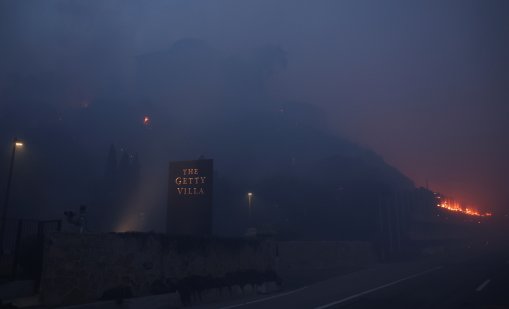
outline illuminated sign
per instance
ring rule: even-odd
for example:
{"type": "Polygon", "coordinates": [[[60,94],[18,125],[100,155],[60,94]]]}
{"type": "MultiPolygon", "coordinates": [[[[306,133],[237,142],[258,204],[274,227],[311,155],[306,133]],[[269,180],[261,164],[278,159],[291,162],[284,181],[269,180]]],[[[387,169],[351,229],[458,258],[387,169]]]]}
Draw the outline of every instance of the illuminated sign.
{"type": "Polygon", "coordinates": [[[169,173],[168,207],[167,230],[168,234],[179,235],[206,235],[211,234],[212,207],[213,169],[213,160],[195,160],[193,161],[186,161],[170,162],[169,173]]]}

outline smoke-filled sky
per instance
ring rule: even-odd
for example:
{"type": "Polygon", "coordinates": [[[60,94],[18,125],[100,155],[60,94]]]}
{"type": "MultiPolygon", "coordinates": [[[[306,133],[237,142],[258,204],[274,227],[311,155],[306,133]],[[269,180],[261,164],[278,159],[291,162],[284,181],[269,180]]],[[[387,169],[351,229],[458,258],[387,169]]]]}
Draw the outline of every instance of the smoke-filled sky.
{"type": "MultiPolygon", "coordinates": [[[[509,130],[509,1],[481,1],[301,1],[289,0],[273,1],[120,1],[57,0],[53,1],[0,1],[0,91],[5,91],[15,80],[32,76],[47,76],[48,84],[58,89],[50,80],[63,78],[67,81],[57,96],[43,98],[41,106],[23,106],[25,113],[37,113],[41,109],[60,110],[92,102],[99,96],[131,88],[136,82],[136,56],[167,50],[179,39],[192,38],[202,40],[219,52],[230,55],[245,54],[261,46],[276,46],[286,53],[287,67],[272,77],[268,84],[270,97],[309,103],[323,111],[324,121],[338,135],[372,149],[422,187],[428,179],[429,187],[486,210],[501,209],[509,204],[509,163],[509,140],[506,135],[509,130]]],[[[14,132],[2,132],[3,137],[25,130],[34,124],[20,123],[14,132]]],[[[27,98],[37,95],[28,87],[23,90],[27,98]]],[[[4,105],[10,96],[2,96],[4,105]]]]}

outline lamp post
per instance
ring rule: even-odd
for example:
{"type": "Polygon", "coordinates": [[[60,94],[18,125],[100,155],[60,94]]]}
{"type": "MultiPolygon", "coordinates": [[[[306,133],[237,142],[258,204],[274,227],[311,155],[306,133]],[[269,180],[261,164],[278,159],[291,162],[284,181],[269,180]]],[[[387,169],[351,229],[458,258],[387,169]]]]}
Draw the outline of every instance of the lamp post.
{"type": "Polygon", "coordinates": [[[247,195],[248,195],[248,201],[249,215],[250,221],[252,217],[252,199],[253,195],[250,191],[247,195]]]}
{"type": "Polygon", "coordinates": [[[12,150],[8,175],[8,178],[2,213],[0,225],[0,252],[3,252],[4,248],[4,238],[5,232],[6,218],[8,207],[12,180],[14,168],[15,157],[17,148],[20,148],[24,146],[24,144],[16,138],[14,138],[12,144],[12,150]]]}
{"type": "Polygon", "coordinates": [[[247,193],[248,203],[249,216],[248,221],[248,227],[245,236],[248,237],[256,237],[257,233],[252,215],[253,209],[252,205],[252,201],[254,196],[253,193],[249,192],[247,193]]]}

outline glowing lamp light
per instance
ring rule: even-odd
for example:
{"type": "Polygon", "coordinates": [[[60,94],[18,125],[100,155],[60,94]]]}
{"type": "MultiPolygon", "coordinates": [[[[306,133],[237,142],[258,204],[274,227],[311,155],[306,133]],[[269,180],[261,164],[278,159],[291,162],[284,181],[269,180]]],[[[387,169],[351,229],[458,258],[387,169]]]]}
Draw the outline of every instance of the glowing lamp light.
{"type": "Polygon", "coordinates": [[[248,196],[252,197],[250,196],[254,195],[250,192],[248,194],[248,196]]]}
{"type": "Polygon", "coordinates": [[[149,116],[144,116],[143,123],[146,127],[147,126],[151,124],[151,120],[149,116]]]}
{"type": "Polygon", "coordinates": [[[23,142],[16,141],[15,144],[16,147],[23,147],[24,146],[23,142]]]}

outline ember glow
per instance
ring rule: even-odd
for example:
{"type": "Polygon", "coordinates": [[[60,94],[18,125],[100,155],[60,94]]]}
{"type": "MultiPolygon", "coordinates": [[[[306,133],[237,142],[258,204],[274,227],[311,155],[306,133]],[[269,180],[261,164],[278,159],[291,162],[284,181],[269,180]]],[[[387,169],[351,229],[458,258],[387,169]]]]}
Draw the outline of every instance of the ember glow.
{"type": "Polygon", "coordinates": [[[461,206],[461,204],[455,201],[444,199],[442,199],[437,205],[438,207],[446,209],[450,211],[457,212],[467,215],[471,216],[488,217],[492,216],[492,214],[488,212],[486,213],[482,213],[472,208],[464,207],[461,206]]]}
{"type": "Polygon", "coordinates": [[[151,124],[151,120],[149,116],[144,116],[143,123],[145,126],[149,126],[151,124]]]}

